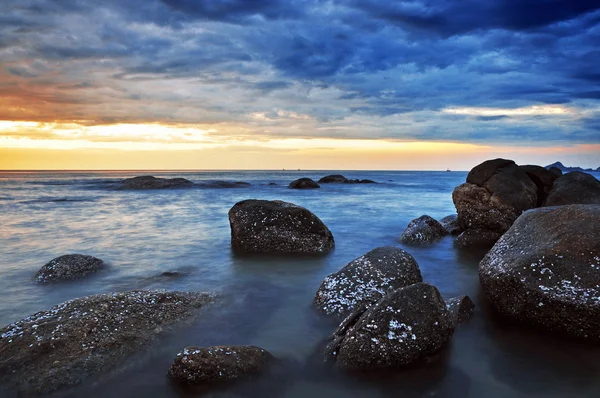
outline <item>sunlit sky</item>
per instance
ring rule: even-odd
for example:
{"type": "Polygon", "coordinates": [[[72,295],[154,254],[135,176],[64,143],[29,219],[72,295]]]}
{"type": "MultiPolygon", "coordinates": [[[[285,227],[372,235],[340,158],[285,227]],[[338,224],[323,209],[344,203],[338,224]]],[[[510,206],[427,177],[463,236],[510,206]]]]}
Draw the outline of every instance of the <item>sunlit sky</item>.
{"type": "Polygon", "coordinates": [[[506,157],[521,163],[548,164],[556,161],[584,167],[600,167],[600,3],[596,1],[532,0],[425,0],[403,1],[375,0],[107,0],[98,2],[75,0],[3,0],[0,18],[0,169],[366,169],[467,170],[487,158],[506,157]]]}

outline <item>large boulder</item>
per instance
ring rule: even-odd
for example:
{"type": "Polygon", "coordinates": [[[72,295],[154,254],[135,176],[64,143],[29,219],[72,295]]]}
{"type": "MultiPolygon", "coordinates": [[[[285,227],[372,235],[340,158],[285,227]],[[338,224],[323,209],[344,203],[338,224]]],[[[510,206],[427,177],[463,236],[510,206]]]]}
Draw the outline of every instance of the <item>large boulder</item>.
{"type": "Polygon", "coordinates": [[[212,347],[187,347],[177,355],[167,374],[170,378],[180,383],[194,385],[210,385],[233,381],[250,377],[265,371],[274,358],[270,353],[261,348],[253,346],[214,346],[212,347]]]}
{"type": "Polygon", "coordinates": [[[237,203],[229,210],[229,218],[231,230],[231,241],[233,250],[238,253],[296,253],[319,254],[329,252],[334,246],[334,239],[332,234],[325,224],[315,215],[305,208],[291,203],[280,201],[252,200],[246,200],[237,203]]]}
{"type": "Polygon", "coordinates": [[[543,206],[555,206],[573,204],[600,204],[600,181],[590,174],[582,172],[574,171],[566,174],[558,178],[554,181],[554,185],[549,193],[543,206]]]}
{"type": "Polygon", "coordinates": [[[569,205],[531,210],[523,214],[500,239],[479,264],[479,277],[486,297],[499,313],[520,322],[588,341],[600,342],[600,239],[600,205],[569,205]]]}
{"type": "Polygon", "coordinates": [[[438,221],[427,215],[424,215],[411,221],[408,225],[406,229],[402,234],[399,241],[406,244],[426,244],[440,239],[449,233],[445,229],[438,221]]]}
{"type": "Polygon", "coordinates": [[[163,329],[193,316],[202,307],[213,300],[212,296],[202,293],[151,291],[131,291],[131,292],[97,295],[71,300],[34,314],[0,329],[0,384],[24,396],[47,394],[62,388],[76,385],[99,374],[113,370],[131,355],[145,348],[156,339],[163,329]]]}
{"type": "Polygon", "coordinates": [[[439,220],[439,222],[445,230],[446,230],[447,234],[455,235],[459,235],[462,231],[462,229],[458,221],[458,215],[454,214],[455,215],[450,215],[446,216],[439,220]]]}
{"type": "Polygon", "coordinates": [[[102,260],[92,256],[80,254],[69,254],[55,258],[43,266],[35,275],[35,280],[39,283],[46,283],[56,281],[70,280],[77,279],[98,271],[104,268],[105,264],[102,260]]]}
{"type": "Polygon", "coordinates": [[[463,249],[472,247],[487,248],[491,248],[495,243],[503,234],[499,232],[486,229],[472,228],[463,232],[459,235],[454,243],[456,247],[463,249]]]}
{"type": "Polygon", "coordinates": [[[532,181],[536,184],[537,188],[537,200],[536,207],[541,206],[544,202],[553,186],[554,182],[558,177],[555,173],[543,167],[534,165],[526,165],[524,166],[519,166],[520,169],[525,172],[532,181]]]}
{"type": "Polygon", "coordinates": [[[467,177],[467,182],[455,188],[452,197],[457,210],[460,227],[465,230],[472,229],[492,231],[500,235],[507,230],[523,211],[536,207],[538,201],[537,186],[528,175],[511,160],[496,159],[482,163],[471,170],[467,177]]]}
{"type": "Polygon", "coordinates": [[[319,184],[338,183],[348,183],[349,181],[347,178],[342,175],[337,174],[335,175],[330,175],[323,177],[317,181],[319,184]]]}
{"type": "Polygon", "coordinates": [[[387,295],[376,304],[368,308],[361,314],[350,314],[351,322],[343,322],[338,330],[332,337],[332,341],[326,348],[326,360],[334,361],[339,368],[348,371],[365,371],[396,368],[416,363],[440,351],[449,341],[454,331],[446,304],[436,288],[425,283],[418,283],[397,290],[387,295]]]}
{"type": "Polygon", "coordinates": [[[194,183],[184,178],[174,178],[170,179],[166,178],[159,178],[151,176],[140,176],[126,179],[121,182],[118,187],[119,189],[128,190],[162,189],[185,188],[189,188],[194,186],[194,183]]]}
{"type": "Polygon", "coordinates": [[[416,260],[406,251],[397,247],[386,246],[374,249],[362,256],[356,258],[339,271],[326,277],[317,291],[314,303],[323,313],[344,316],[364,305],[368,306],[376,302],[388,293],[397,289],[422,281],[422,277],[416,260]]]}
{"type": "Polygon", "coordinates": [[[288,187],[292,189],[315,189],[320,188],[319,184],[318,184],[313,180],[309,178],[301,178],[291,182],[288,187]]]}

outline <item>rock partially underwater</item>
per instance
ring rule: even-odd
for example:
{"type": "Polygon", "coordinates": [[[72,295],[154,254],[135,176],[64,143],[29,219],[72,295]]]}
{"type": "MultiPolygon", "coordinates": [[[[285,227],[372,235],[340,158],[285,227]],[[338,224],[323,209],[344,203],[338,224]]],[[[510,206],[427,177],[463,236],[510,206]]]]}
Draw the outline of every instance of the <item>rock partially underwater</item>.
{"type": "Polygon", "coordinates": [[[292,189],[316,189],[320,188],[320,185],[313,180],[309,178],[301,178],[291,182],[288,187],[292,189]]]}
{"type": "Polygon", "coordinates": [[[46,283],[59,281],[72,280],[84,277],[88,275],[96,272],[104,268],[105,264],[102,260],[92,256],[80,254],[69,254],[55,258],[46,264],[35,274],[35,280],[39,283],[46,283]]]}
{"type": "Polygon", "coordinates": [[[187,188],[193,187],[195,183],[183,178],[159,178],[151,176],[139,176],[137,177],[129,178],[122,181],[117,188],[124,190],[139,190],[162,189],[187,188]]]}
{"type": "Polygon", "coordinates": [[[428,244],[440,239],[449,233],[447,231],[438,221],[427,215],[424,215],[411,221],[408,225],[406,229],[402,234],[400,238],[400,242],[407,244],[417,245],[428,244]]]}

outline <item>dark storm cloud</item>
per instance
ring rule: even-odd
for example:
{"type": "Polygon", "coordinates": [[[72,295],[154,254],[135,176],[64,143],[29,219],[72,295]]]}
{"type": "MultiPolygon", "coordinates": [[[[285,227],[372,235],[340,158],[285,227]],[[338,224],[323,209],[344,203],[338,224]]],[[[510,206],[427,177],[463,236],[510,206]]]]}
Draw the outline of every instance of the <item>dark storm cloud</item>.
{"type": "Polygon", "coordinates": [[[365,0],[335,1],[317,0],[143,0],[90,2],[82,0],[5,0],[0,18],[0,85],[3,89],[2,118],[84,119],[90,124],[129,121],[163,121],[187,123],[250,123],[253,127],[286,136],[309,134],[298,127],[285,130],[286,123],[293,126],[312,119],[311,132],[329,137],[344,136],[349,133],[327,128],[341,123],[364,126],[364,138],[383,137],[465,141],[574,140],[596,142],[597,119],[577,116],[575,121],[543,113],[522,119],[498,115],[447,115],[443,110],[456,107],[513,108],[562,104],[578,111],[598,108],[600,96],[600,50],[600,5],[599,1],[525,0],[417,0],[413,1],[365,0]],[[268,116],[264,121],[252,117],[255,113],[268,116]],[[278,129],[270,129],[268,123],[277,123],[278,129]],[[372,132],[372,124],[381,129],[379,133],[372,132]],[[281,117],[294,113],[303,118],[281,117]],[[322,123],[323,131],[313,128],[322,123]],[[462,130],[446,126],[461,125],[462,130]]]}

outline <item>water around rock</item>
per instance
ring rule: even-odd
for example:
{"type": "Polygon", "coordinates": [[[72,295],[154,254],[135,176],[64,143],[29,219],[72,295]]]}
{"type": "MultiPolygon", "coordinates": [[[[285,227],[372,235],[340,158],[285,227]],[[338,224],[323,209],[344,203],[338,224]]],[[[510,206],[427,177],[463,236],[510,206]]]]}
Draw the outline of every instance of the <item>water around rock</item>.
{"type": "Polygon", "coordinates": [[[118,189],[127,190],[136,190],[159,189],[188,188],[193,187],[194,183],[184,178],[159,178],[151,176],[140,176],[136,177],[130,178],[124,180],[118,185],[118,189]]]}
{"type": "Polygon", "coordinates": [[[80,254],[69,254],[55,258],[46,264],[36,273],[35,278],[36,282],[41,283],[46,283],[58,281],[73,280],[83,277],[98,271],[104,268],[105,264],[102,260],[92,256],[80,254]]]}
{"type": "Polygon", "coordinates": [[[315,189],[320,188],[319,184],[309,178],[301,178],[291,182],[288,187],[292,189],[315,189]]]}
{"type": "Polygon", "coordinates": [[[406,229],[402,234],[399,241],[406,244],[428,244],[440,239],[448,234],[447,230],[436,220],[426,214],[420,217],[411,221],[408,225],[406,229]]]}
{"type": "Polygon", "coordinates": [[[451,322],[455,328],[460,324],[464,323],[471,318],[474,312],[475,306],[471,299],[467,296],[460,296],[451,298],[446,301],[447,309],[448,309],[451,322]]]}

